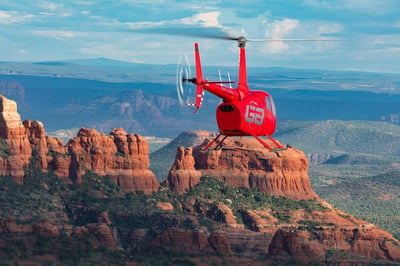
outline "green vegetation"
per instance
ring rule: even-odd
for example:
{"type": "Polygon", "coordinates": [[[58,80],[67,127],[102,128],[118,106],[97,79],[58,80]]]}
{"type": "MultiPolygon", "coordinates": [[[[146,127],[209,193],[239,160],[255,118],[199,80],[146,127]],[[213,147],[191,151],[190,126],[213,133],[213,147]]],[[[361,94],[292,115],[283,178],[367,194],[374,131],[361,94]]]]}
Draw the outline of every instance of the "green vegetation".
{"type": "Polygon", "coordinates": [[[0,200],[3,204],[0,204],[0,219],[6,219],[10,217],[16,221],[22,223],[32,223],[44,219],[50,219],[57,213],[63,212],[64,205],[60,196],[62,191],[65,190],[65,186],[59,178],[51,174],[42,175],[35,171],[30,171],[30,174],[24,178],[25,185],[18,185],[10,177],[0,177],[0,200]]]}
{"type": "Polygon", "coordinates": [[[393,234],[396,238],[400,240],[400,197],[399,193],[400,187],[400,133],[400,126],[383,122],[351,121],[327,120],[329,121],[289,121],[280,123],[275,137],[285,143],[290,143],[295,147],[301,149],[308,155],[310,160],[309,175],[312,186],[318,195],[340,209],[361,219],[368,221],[393,234]]]}
{"type": "Polygon", "coordinates": [[[4,245],[0,249],[0,257],[3,265],[9,265],[13,264],[18,265],[24,261],[31,265],[57,265],[61,264],[66,265],[80,265],[84,264],[99,265],[124,265],[122,261],[127,261],[126,255],[121,251],[117,251],[111,250],[103,246],[95,246],[96,240],[92,235],[86,234],[72,238],[65,235],[46,237],[34,234],[21,236],[15,236],[2,233],[1,237],[4,245]]]}
{"type": "Polygon", "coordinates": [[[202,204],[210,205],[217,203],[223,203],[230,207],[234,213],[240,215],[241,210],[263,209],[267,208],[271,209],[273,215],[282,222],[289,222],[290,218],[285,212],[302,209],[308,212],[312,210],[324,211],[328,209],[314,200],[294,200],[289,198],[276,196],[248,189],[236,188],[231,187],[224,182],[211,177],[202,177],[201,182],[197,185],[189,192],[181,196],[184,198],[194,198],[199,200],[203,200],[202,204]],[[212,199],[212,203],[208,202],[212,199]]]}
{"type": "MultiPolygon", "coordinates": [[[[0,220],[10,219],[21,225],[32,225],[45,218],[56,224],[61,224],[71,226],[84,226],[107,219],[111,221],[111,228],[121,243],[114,243],[122,249],[116,251],[99,244],[97,237],[87,232],[75,237],[70,237],[67,229],[62,229],[59,236],[46,237],[32,233],[17,237],[1,233],[0,258],[8,264],[24,260],[41,264],[59,263],[68,264],[115,264],[115,261],[126,261],[133,260],[143,265],[151,264],[148,255],[153,255],[159,263],[190,265],[197,259],[169,250],[158,249],[152,252],[141,249],[144,243],[149,243],[167,229],[177,227],[192,230],[198,225],[205,226],[209,232],[214,231],[218,222],[224,222],[217,208],[219,203],[225,204],[232,210],[237,222],[248,226],[242,216],[244,210],[270,209],[272,215],[278,219],[278,223],[288,223],[293,221],[290,211],[303,210],[307,212],[314,210],[325,211],[326,208],[314,200],[302,200],[298,201],[250,190],[230,187],[226,183],[210,177],[202,177],[201,182],[186,194],[178,195],[164,187],[150,196],[139,193],[124,193],[110,178],[100,177],[90,171],[81,178],[82,184],[71,184],[65,183],[51,172],[42,173],[34,167],[38,163],[34,158],[28,168],[24,185],[19,185],[7,177],[0,177],[0,220]],[[157,206],[159,202],[170,203],[174,206],[174,211],[163,211],[157,206]],[[193,210],[184,207],[184,203],[193,202],[193,210]],[[139,238],[134,241],[130,238],[133,231],[139,238]]],[[[387,142],[381,150],[375,143],[367,143],[376,149],[375,155],[368,149],[357,151],[351,145],[365,143],[366,131],[370,132],[366,123],[362,125],[332,121],[319,128],[320,132],[307,133],[307,138],[312,134],[331,134],[335,127],[344,127],[353,130],[354,134],[349,140],[336,137],[334,141],[324,141],[310,148],[306,153],[325,152],[331,156],[321,164],[311,164],[309,170],[310,180],[317,194],[344,211],[375,224],[393,234],[396,238],[400,238],[399,223],[400,225],[399,206],[400,168],[397,163],[400,153],[394,148],[389,149],[387,142]],[[361,140],[356,140],[357,133],[361,140]]],[[[331,226],[308,220],[298,222],[300,230],[317,230],[322,226],[331,226]]],[[[384,136],[385,141],[396,141],[391,137],[398,138],[396,126],[387,126],[394,129],[384,136]]],[[[329,258],[349,256],[338,251],[327,252],[329,258]]],[[[299,123],[296,128],[285,130],[286,137],[297,132],[303,126],[299,123]]],[[[370,127],[380,127],[377,132],[388,124],[370,123],[370,127]]],[[[166,158],[168,152],[176,154],[176,147],[169,146],[169,150],[164,150],[166,158]]],[[[294,141],[287,141],[297,147],[294,141]]],[[[300,134],[296,140],[300,141],[300,134]]],[[[397,146],[397,142],[391,144],[397,146]]]]}
{"type": "MultiPolygon", "coordinates": [[[[384,174],[369,176],[365,173],[359,172],[361,177],[353,177],[331,178],[337,180],[331,184],[326,184],[323,186],[316,186],[315,189],[318,194],[336,207],[359,218],[372,223],[393,234],[398,239],[400,239],[400,197],[399,193],[400,189],[400,170],[392,171],[384,174]],[[362,177],[364,175],[368,177],[362,177]]],[[[318,166],[319,170],[324,166],[318,166]]]]}
{"type": "Polygon", "coordinates": [[[315,154],[330,154],[334,157],[348,154],[359,157],[366,156],[369,161],[384,160],[384,161],[398,159],[400,143],[400,126],[395,125],[384,122],[356,121],[324,120],[326,121],[287,121],[279,123],[275,137],[284,143],[288,143],[302,150],[306,153],[315,154]]]}
{"type": "Polygon", "coordinates": [[[10,151],[3,138],[0,138],[0,157],[5,158],[6,158],[10,155],[10,151]]]}
{"type": "MultiPolygon", "coordinates": [[[[33,159],[27,173],[24,185],[18,185],[9,177],[0,177],[0,220],[12,219],[18,224],[32,225],[42,220],[48,220],[55,224],[63,224],[59,236],[45,236],[34,233],[23,234],[18,237],[4,233],[0,233],[5,245],[0,245],[0,258],[8,263],[27,260],[43,264],[57,262],[65,264],[114,264],[113,261],[125,261],[134,260],[143,265],[147,265],[149,261],[144,251],[140,248],[143,243],[149,243],[167,229],[178,226],[183,229],[193,230],[199,224],[208,228],[209,232],[213,231],[217,222],[224,222],[215,215],[217,203],[223,203],[229,206],[237,217],[237,222],[242,223],[241,212],[247,209],[255,209],[270,208],[272,213],[282,223],[289,222],[291,218],[287,211],[303,209],[307,211],[314,210],[324,211],[325,208],[314,200],[302,200],[298,201],[245,189],[233,188],[222,182],[210,177],[202,177],[201,182],[188,193],[179,196],[164,187],[150,196],[139,193],[125,193],[107,177],[100,177],[90,171],[81,178],[82,184],[69,184],[65,183],[50,172],[43,173],[35,168],[36,160],[33,159]],[[115,243],[123,248],[115,251],[100,245],[96,236],[87,232],[71,237],[67,227],[84,226],[101,221],[105,212],[111,221],[111,227],[119,236],[120,243],[115,243]],[[181,207],[181,203],[191,199],[196,201],[195,208],[203,208],[210,211],[206,215],[200,213],[194,224],[193,215],[184,215],[187,211],[181,207]],[[157,207],[158,202],[170,202],[174,207],[174,212],[166,212],[157,207]],[[133,242],[126,237],[132,232],[141,232],[142,238],[139,242],[133,242]]],[[[167,262],[171,264],[191,264],[192,260],[184,254],[170,255],[164,258],[165,252],[172,254],[170,250],[164,252],[157,248],[156,254],[160,261],[167,262]]]]}

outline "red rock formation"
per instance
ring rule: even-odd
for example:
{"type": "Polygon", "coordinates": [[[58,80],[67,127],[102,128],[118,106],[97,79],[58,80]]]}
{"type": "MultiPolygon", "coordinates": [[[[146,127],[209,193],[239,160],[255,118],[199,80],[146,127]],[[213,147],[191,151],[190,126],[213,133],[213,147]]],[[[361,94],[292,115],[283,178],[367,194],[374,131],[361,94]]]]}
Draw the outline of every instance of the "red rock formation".
{"type": "Polygon", "coordinates": [[[179,147],[177,151],[177,155],[176,156],[175,161],[169,173],[166,183],[173,191],[180,194],[186,192],[193,186],[197,184],[200,180],[201,172],[196,170],[194,166],[195,165],[195,161],[192,155],[192,148],[179,147]]]}
{"type": "Polygon", "coordinates": [[[118,250],[122,249],[116,242],[116,233],[105,223],[92,223],[87,225],[88,231],[96,237],[100,244],[105,246],[113,250],[118,250]]]}
{"type": "MultiPolygon", "coordinates": [[[[152,243],[152,247],[166,247],[189,254],[208,254],[219,253],[225,256],[236,255],[251,257],[263,255],[265,262],[261,265],[266,265],[278,259],[285,261],[295,260],[303,264],[319,263],[324,264],[327,260],[333,264],[343,263],[362,265],[366,263],[373,264],[378,261],[385,262],[400,262],[400,242],[388,233],[367,222],[357,219],[352,216],[331,208],[321,211],[307,211],[303,210],[289,211],[285,214],[291,217],[290,222],[284,223],[279,222],[277,218],[271,215],[272,211],[268,209],[250,210],[242,210],[241,215],[247,229],[242,226],[234,226],[236,222],[231,210],[226,204],[217,203],[203,210],[185,207],[186,211],[191,209],[190,214],[194,216],[196,212],[202,217],[207,216],[221,223],[214,226],[211,234],[205,227],[197,226],[195,230],[189,230],[177,227],[168,229],[158,236],[152,243]]],[[[198,205],[195,200],[187,200],[185,204],[198,205]]]]}
{"type": "MultiPolygon", "coordinates": [[[[161,247],[186,253],[216,256],[230,256],[236,264],[250,264],[254,262],[262,264],[276,263],[276,259],[296,260],[303,263],[361,263],[350,256],[359,255],[361,262],[381,260],[387,262],[400,261],[400,243],[389,234],[368,223],[336,210],[316,196],[312,190],[307,175],[307,160],[301,151],[291,148],[284,151],[270,152],[251,139],[234,140],[229,138],[221,150],[202,152],[201,147],[191,148],[179,148],[167,182],[171,189],[183,194],[200,181],[200,175],[209,175],[225,181],[232,186],[258,190],[276,195],[300,199],[316,198],[328,208],[320,211],[301,210],[279,212],[291,218],[283,223],[270,208],[232,212],[232,200],[224,199],[225,204],[213,199],[184,198],[181,202],[153,201],[163,212],[141,218],[155,217],[158,221],[148,228],[118,228],[118,220],[130,221],[134,213],[128,214],[125,210],[113,211],[112,216],[124,219],[111,219],[107,211],[99,213],[97,222],[79,226],[68,224],[51,224],[51,220],[38,222],[32,225],[16,224],[12,219],[0,220],[0,233],[20,235],[33,233],[48,237],[57,237],[63,230],[68,237],[77,238],[88,233],[95,237],[97,244],[116,250],[122,249],[121,240],[135,249],[161,247]],[[345,258],[332,256],[335,252],[349,256],[345,258]],[[246,256],[248,263],[240,263],[239,259],[246,256]],[[148,240],[148,233],[158,235],[148,240]],[[244,225],[236,221],[243,221],[244,225]]],[[[24,170],[33,154],[39,159],[37,166],[43,170],[51,169],[59,176],[65,178],[73,176],[78,182],[87,171],[92,171],[102,176],[108,176],[127,191],[144,191],[147,195],[158,189],[158,183],[150,170],[147,143],[141,136],[128,134],[123,129],[115,129],[108,137],[92,129],[82,129],[65,147],[60,140],[46,137],[42,123],[34,121],[26,121],[22,124],[14,104],[3,97],[1,101],[0,134],[4,142],[0,164],[0,174],[7,173],[22,182],[24,170]]],[[[42,189],[49,190],[47,183],[42,183],[42,189]]]]}
{"type": "Polygon", "coordinates": [[[244,210],[241,214],[243,219],[245,223],[252,231],[261,232],[265,232],[272,233],[276,231],[275,227],[278,222],[278,219],[271,215],[269,211],[267,210],[260,210],[256,211],[250,210],[244,210]]]}
{"type": "Polygon", "coordinates": [[[294,230],[293,228],[282,228],[276,232],[269,246],[268,256],[273,257],[278,255],[295,258],[303,263],[324,263],[326,260],[326,252],[331,251],[332,253],[339,252],[345,252],[348,254],[356,254],[368,258],[386,261],[400,261],[400,249],[398,241],[394,239],[391,235],[377,228],[371,224],[364,226],[353,226],[349,228],[330,226],[322,227],[317,230],[307,231],[294,230]]]}
{"type": "Polygon", "coordinates": [[[235,139],[226,139],[221,150],[211,150],[203,153],[202,148],[211,140],[207,139],[202,145],[193,148],[193,155],[189,149],[183,152],[183,148],[179,148],[175,162],[171,169],[167,182],[170,188],[179,193],[183,193],[189,190],[193,186],[197,184],[199,180],[198,175],[211,176],[223,181],[234,187],[249,188],[279,196],[284,196],[296,199],[309,199],[318,197],[312,189],[307,173],[308,163],[307,159],[302,151],[292,148],[277,152],[271,152],[266,149],[257,141],[249,138],[235,139]]]}
{"type": "Polygon", "coordinates": [[[217,203],[214,208],[208,211],[208,216],[213,219],[224,223],[228,226],[236,228],[244,228],[244,225],[240,224],[237,223],[236,218],[233,213],[231,209],[226,205],[222,203],[217,203]]]}
{"type": "MultiPolygon", "coordinates": [[[[228,139],[221,149],[204,152],[200,149],[205,146],[209,140],[192,149],[180,147],[166,183],[175,191],[179,193],[185,193],[198,183],[197,179],[190,179],[189,172],[214,177],[227,183],[234,187],[239,187],[256,190],[280,196],[284,196],[296,199],[306,199],[315,198],[328,209],[324,211],[289,211],[285,213],[291,220],[282,224],[272,213],[270,209],[244,210],[240,212],[241,217],[247,228],[265,236],[263,244],[252,249],[262,252],[261,246],[267,247],[267,263],[272,262],[277,258],[288,260],[294,259],[305,264],[314,262],[325,263],[328,257],[330,262],[358,263],[378,261],[400,261],[400,244],[393,236],[371,224],[335,209],[319,198],[311,188],[307,173],[308,164],[306,156],[299,150],[292,148],[283,151],[269,152],[254,139],[244,139],[238,140],[228,139]],[[347,254],[344,259],[340,253],[347,254]],[[352,259],[358,256],[363,259],[352,259]]],[[[227,205],[216,203],[210,207],[193,199],[186,199],[182,206],[184,210],[192,214],[206,215],[216,221],[221,222],[225,225],[223,237],[217,237],[212,241],[222,243],[218,246],[233,247],[250,256],[255,256],[244,243],[249,241],[248,236],[249,232],[236,224],[232,211],[227,205]],[[237,243],[235,239],[241,239],[237,243]]],[[[227,255],[234,251],[225,248],[227,255]]],[[[211,235],[208,239],[211,244],[211,235]]]]}
{"type": "Polygon", "coordinates": [[[59,231],[56,226],[47,221],[43,220],[38,222],[33,225],[33,232],[34,232],[42,236],[48,236],[46,237],[55,236],[59,236],[59,231]]]}
{"type": "Polygon", "coordinates": [[[17,111],[17,103],[0,95],[0,137],[3,139],[6,146],[2,148],[7,149],[4,156],[0,158],[0,175],[5,176],[12,176],[16,183],[23,184],[24,170],[27,166],[31,157],[32,151],[27,134],[26,129],[21,122],[20,116],[17,111]]]}
{"type": "Polygon", "coordinates": [[[48,165],[47,155],[48,151],[47,142],[45,134],[45,130],[43,125],[41,122],[37,121],[26,120],[22,123],[27,130],[27,135],[33,151],[37,153],[39,159],[37,167],[40,169],[47,169],[48,165]]]}
{"type": "Polygon", "coordinates": [[[76,137],[67,144],[68,151],[71,156],[70,172],[70,176],[74,177],[78,182],[87,170],[89,170],[101,176],[108,176],[122,188],[126,191],[142,191],[146,194],[150,194],[154,191],[158,190],[159,184],[154,174],[148,169],[149,165],[148,150],[147,142],[142,136],[136,135],[128,134],[122,129],[116,129],[108,136],[102,134],[93,129],[89,129],[81,128],[76,137]]]}
{"type": "Polygon", "coordinates": [[[45,136],[45,130],[42,122],[26,120],[23,124],[18,113],[16,103],[0,95],[0,136],[4,142],[0,151],[0,175],[13,177],[16,182],[22,184],[26,169],[33,155],[38,159],[36,166],[43,171],[53,170],[55,174],[68,182],[69,178],[79,183],[82,177],[87,171],[91,171],[101,176],[108,176],[123,189],[130,192],[143,191],[146,195],[158,190],[159,185],[157,179],[149,169],[149,152],[147,142],[141,135],[128,134],[122,129],[116,129],[108,136],[100,133],[95,130],[82,128],[75,137],[65,147],[60,140],[45,136]]]}
{"type": "Polygon", "coordinates": [[[15,233],[19,234],[24,233],[32,233],[33,231],[32,225],[25,224],[23,225],[17,224],[11,219],[9,218],[5,220],[0,220],[0,233],[9,233],[13,234],[15,233]]]}
{"type": "Polygon", "coordinates": [[[213,253],[229,255],[233,253],[232,252],[229,241],[225,232],[222,230],[209,233],[206,228],[200,227],[195,230],[191,230],[176,228],[172,228],[168,229],[157,237],[152,243],[152,246],[162,246],[166,248],[171,248],[178,251],[182,252],[186,254],[213,253]]]}

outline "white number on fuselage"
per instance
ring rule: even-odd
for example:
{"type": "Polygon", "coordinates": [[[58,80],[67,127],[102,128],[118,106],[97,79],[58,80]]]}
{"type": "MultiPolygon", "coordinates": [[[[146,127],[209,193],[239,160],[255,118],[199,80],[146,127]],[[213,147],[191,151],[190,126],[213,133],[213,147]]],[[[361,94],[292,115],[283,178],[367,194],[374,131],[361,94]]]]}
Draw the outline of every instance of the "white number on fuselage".
{"type": "Polygon", "coordinates": [[[263,122],[264,118],[264,109],[256,107],[251,105],[247,105],[246,108],[245,117],[245,121],[247,122],[256,124],[261,126],[263,122]]]}

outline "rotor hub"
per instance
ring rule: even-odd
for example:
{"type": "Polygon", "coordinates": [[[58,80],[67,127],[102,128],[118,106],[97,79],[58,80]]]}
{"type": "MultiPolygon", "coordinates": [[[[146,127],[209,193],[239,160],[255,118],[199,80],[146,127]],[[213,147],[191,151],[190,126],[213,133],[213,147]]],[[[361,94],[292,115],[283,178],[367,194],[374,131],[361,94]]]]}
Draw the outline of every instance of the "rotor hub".
{"type": "Polygon", "coordinates": [[[241,36],[237,38],[237,40],[239,48],[245,48],[246,43],[247,41],[245,37],[243,36],[241,36]]]}

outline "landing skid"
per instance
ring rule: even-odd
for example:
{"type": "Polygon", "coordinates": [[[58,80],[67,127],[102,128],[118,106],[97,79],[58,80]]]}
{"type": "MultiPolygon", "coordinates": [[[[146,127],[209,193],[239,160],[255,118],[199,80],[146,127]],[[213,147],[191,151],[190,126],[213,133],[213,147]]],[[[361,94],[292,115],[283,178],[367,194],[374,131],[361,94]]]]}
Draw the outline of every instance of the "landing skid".
{"type": "MultiPolygon", "coordinates": [[[[288,149],[291,146],[287,145],[286,147],[282,145],[269,135],[266,135],[274,144],[276,147],[274,148],[269,145],[263,140],[258,136],[254,135],[252,135],[256,140],[260,142],[263,146],[269,150],[269,151],[274,152],[288,149]]],[[[223,135],[220,133],[209,143],[201,150],[205,151],[209,150],[212,145],[218,141],[218,139],[223,135]]],[[[220,149],[224,141],[228,136],[224,135],[221,141],[217,143],[217,144],[213,149],[215,150],[220,149]]]]}

